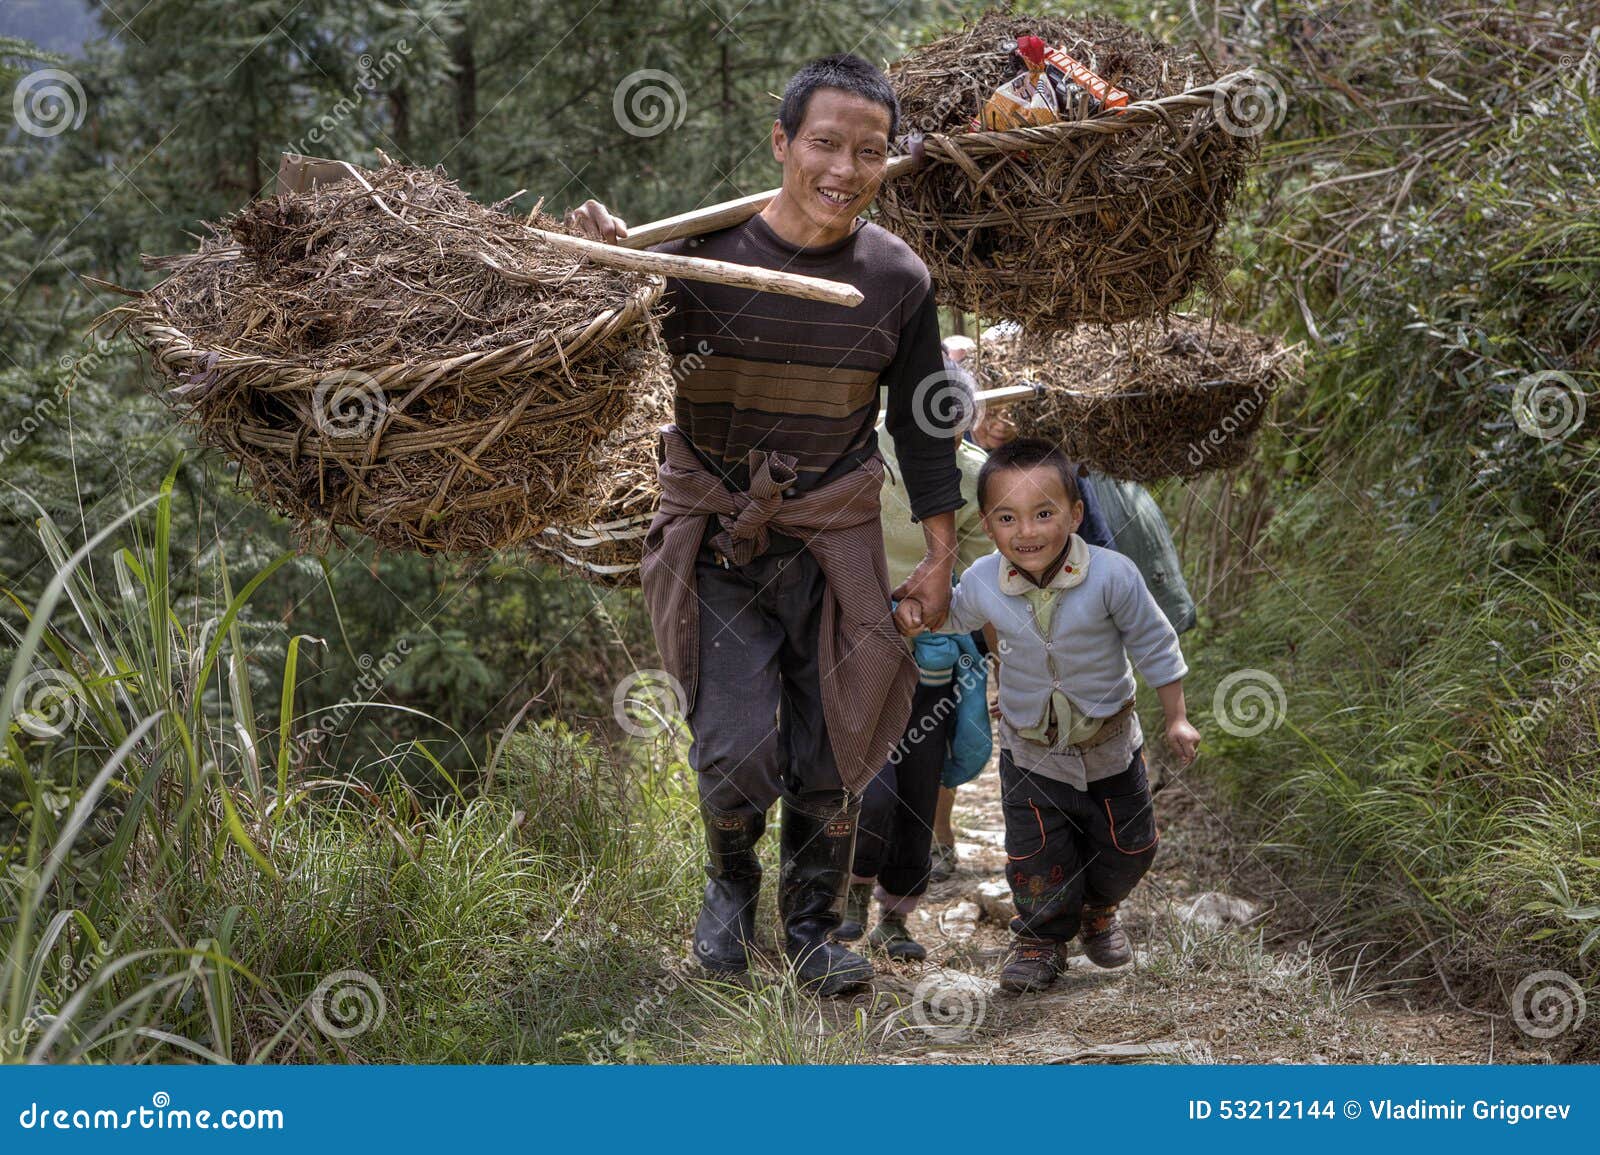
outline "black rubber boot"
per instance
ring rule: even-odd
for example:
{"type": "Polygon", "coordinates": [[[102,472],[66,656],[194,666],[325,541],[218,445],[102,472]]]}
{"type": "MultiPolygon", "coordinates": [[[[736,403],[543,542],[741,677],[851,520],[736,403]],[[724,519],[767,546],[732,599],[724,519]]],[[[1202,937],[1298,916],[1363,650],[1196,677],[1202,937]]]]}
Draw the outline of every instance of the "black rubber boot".
{"type": "Polygon", "coordinates": [[[706,869],[708,880],[694,933],[693,957],[704,969],[715,974],[731,975],[744,973],[748,967],[747,949],[753,939],[761,870],[755,847],[766,826],[764,813],[721,812],[703,804],[701,810],[705,828],[708,857],[706,869]]]}
{"type": "Polygon", "coordinates": [[[841,921],[840,911],[851,868],[859,800],[853,799],[842,805],[812,809],[785,797],[780,841],[782,861],[780,900],[786,954],[801,983],[819,995],[832,996],[871,981],[874,969],[866,959],[830,938],[841,921]]]}
{"type": "Polygon", "coordinates": [[[865,933],[874,886],[870,881],[862,884],[850,883],[847,889],[844,911],[839,925],[831,936],[838,942],[852,942],[858,939],[865,933]]]}

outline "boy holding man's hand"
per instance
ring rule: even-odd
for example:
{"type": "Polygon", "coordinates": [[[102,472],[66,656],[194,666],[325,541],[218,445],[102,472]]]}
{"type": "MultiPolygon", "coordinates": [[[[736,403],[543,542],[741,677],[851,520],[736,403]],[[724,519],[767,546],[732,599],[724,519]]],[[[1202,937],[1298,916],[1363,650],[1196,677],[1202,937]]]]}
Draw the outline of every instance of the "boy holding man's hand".
{"type": "MultiPolygon", "coordinates": [[[[1071,464],[1057,446],[1030,438],[995,449],[981,469],[977,486],[985,531],[998,548],[964,573],[941,629],[964,632],[992,625],[1003,670],[1000,693],[1001,783],[1006,830],[1007,874],[1016,907],[1013,945],[1001,973],[1001,989],[1022,993],[1049,987],[1065,965],[1064,945],[1080,936],[1085,955],[1098,966],[1113,967],[1131,961],[1133,951],[1116,917],[1117,907],[1150,868],[1158,841],[1135,702],[1134,666],[1156,688],[1166,717],[1166,742],[1185,766],[1193,761],[1201,737],[1187,719],[1181,678],[1188,672],[1176,636],[1133,563],[1116,552],[1088,545],[1077,533],[1084,511],[1071,464]]],[[[906,597],[895,611],[901,632],[914,635],[924,628],[917,600],[906,597]]]]}

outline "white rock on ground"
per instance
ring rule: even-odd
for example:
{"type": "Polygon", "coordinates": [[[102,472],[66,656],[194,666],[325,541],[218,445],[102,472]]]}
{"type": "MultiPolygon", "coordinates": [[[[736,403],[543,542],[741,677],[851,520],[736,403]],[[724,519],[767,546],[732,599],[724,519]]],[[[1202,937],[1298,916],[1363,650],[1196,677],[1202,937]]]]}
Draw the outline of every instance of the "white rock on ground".
{"type": "Polygon", "coordinates": [[[1260,912],[1258,906],[1250,901],[1218,891],[1209,891],[1199,895],[1190,903],[1176,909],[1176,913],[1181,921],[1211,929],[1244,926],[1255,920],[1260,912]]]}
{"type": "Polygon", "coordinates": [[[939,920],[940,928],[950,939],[969,938],[975,931],[980,912],[979,907],[972,902],[962,901],[944,912],[939,920]]]}
{"type": "Polygon", "coordinates": [[[979,884],[976,893],[976,900],[984,919],[1004,926],[1008,924],[1014,913],[1014,909],[1010,887],[1004,881],[990,881],[979,884]]]}

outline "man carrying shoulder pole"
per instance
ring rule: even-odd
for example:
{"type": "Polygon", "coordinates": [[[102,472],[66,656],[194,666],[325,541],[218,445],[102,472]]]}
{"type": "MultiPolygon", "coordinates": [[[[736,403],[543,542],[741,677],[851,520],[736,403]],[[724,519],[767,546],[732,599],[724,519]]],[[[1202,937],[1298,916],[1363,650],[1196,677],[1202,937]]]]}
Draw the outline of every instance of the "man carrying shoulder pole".
{"type": "MultiPolygon", "coordinates": [[[[664,428],[659,454],[662,502],[646,539],[640,579],[664,666],[683,685],[706,838],[708,881],[694,936],[694,957],[710,973],[733,976],[747,970],[760,878],[756,848],[772,804],[782,798],[780,906],[785,954],[804,985],[822,994],[839,994],[873,978],[868,961],[832,940],[848,880],[861,793],[904,731],[917,671],[893,623],[878,504],[883,464],[875,438],[881,396],[914,516],[923,526],[927,555],[892,596],[916,599],[930,628],[948,611],[961,481],[954,454],[961,412],[945,401],[937,311],[926,266],[896,236],[859,218],[880,188],[899,117],[896,97],[881,71],[847,53],[813,60],[791,77],[771,133],[772,153],[783,169],[782,189],[756,217],[705,236],[666,242],[651,249],[803,273],[854,284],[865,300],[854,308],[669,278],[664,336],[675,363],[674,423],[664,428]]],[[[613,243],[627,235],[626,222],[592,199],[568,216],[591,237],[613,243]]]]}

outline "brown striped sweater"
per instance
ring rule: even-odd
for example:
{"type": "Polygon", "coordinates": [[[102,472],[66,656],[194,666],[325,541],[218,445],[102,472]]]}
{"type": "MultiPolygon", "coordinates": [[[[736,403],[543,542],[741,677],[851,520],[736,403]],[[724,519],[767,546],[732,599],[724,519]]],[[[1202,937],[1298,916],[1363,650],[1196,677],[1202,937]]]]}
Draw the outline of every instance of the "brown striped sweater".
{"type": "MultiPolygon", "coordinates": [[[[865,295],[863,303],[853,308],[719,285],[668,278],[664,300],[673,309],[662,327],[677,381],[673,418],[705,465],[736,493],[749,484],[748,455],[753,448],[794,457],[796,478],[785,496],[796,496],[854,469],[874,454],[882,388],[886,429],[892,438],[915,520],[959,508],[963,503],[954,451],[958,436],[933,400],[944,380],[937,312],[926,266],[901,240],[876,224],[861,222],[852,235],[830,245],[800,248],[780,238],[759,214],[747,222],[700,237],[661,243],[652,249],[783,270],[851,283],[865,295]]],[[[802,546],[794,536],[772,532],[769,549],[786,553],[802,546]]],[[[717,530],[717,518],[708,518],[707,539],[717,530]]]]}

